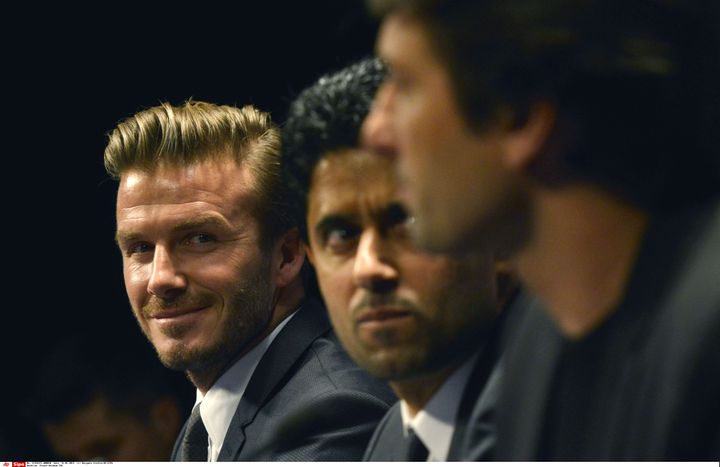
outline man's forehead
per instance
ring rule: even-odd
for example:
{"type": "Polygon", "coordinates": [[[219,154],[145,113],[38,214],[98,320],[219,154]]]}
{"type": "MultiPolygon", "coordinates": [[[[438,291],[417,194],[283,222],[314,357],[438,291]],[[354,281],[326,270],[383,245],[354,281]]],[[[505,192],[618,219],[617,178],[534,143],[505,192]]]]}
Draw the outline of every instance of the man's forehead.
{"type": "Polygon", "coordinates": [[[391,68],[400,67],[412,62],[411,56],[408,52],[422,51],[426,50],[426,41],[425,30],[421,22],[409,13],[403,12],[398,12],[389,15],[385,18],[381,26],[376,45],[376,52],[391,68]]]}
{"type": "Polygon", "coordinates": [[[229,198],[247,196],[251,193],[254,179],[249,169],[233,161],[210,161],[181,167],[169,166],[161,167],[151,171],[135,169],[127,171],[121,176],[118,191],[118,208],[122,205],[144,204],[149,201],[154,202],[177,203],[196,201],[212,201],[218,198],[229,198]]]}
{"type": "Polygon", "coordinates": [[[371,172],[361,175],[354,173],[347,177],[333,177],[333,171],[329,171],[322,176],[315,179],[309,197],[311,210],[319,217],[338,215],[356,219],[362,217],[369,216],[373,217],[387,210],[390,205],[397,204],[396,185],[392,182],[390,177],[374,176],[371,172]]]}

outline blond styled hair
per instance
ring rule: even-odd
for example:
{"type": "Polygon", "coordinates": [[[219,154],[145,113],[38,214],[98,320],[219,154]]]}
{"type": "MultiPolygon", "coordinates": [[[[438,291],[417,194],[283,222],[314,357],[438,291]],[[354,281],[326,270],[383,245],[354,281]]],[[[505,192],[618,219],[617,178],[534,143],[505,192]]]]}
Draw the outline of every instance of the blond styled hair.
{"type": "Polygon", "coordinates": [[[190,100],[179,107],[166,103],[141,111],[122,121],[109,134],[109,141],[104,153],[104,164],[109,175],[118,180],[129,170],[151,173],[162,167],[188,167],[205,161],[230,159],[250,169],[257,201],[253,207],[265,240],[272,241],[296,223],[280,180],[280,132],[268,114],[251,106],[235,107],[190,100]]]}

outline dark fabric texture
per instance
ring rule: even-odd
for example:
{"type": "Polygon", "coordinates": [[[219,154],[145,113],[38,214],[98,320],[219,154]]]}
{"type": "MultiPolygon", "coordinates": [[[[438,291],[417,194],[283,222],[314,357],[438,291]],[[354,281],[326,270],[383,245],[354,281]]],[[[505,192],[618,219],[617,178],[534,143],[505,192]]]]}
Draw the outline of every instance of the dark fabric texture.
{"type": "Polygon", "coordinates": [[[200,403],[193,410],[187,424],[181,443],[179,461],[186,462],[206,462],[208,459],[208,434],[203,423],[200,412],[200,403]]]}
{"type": "MultiPolygon", "coordinates": [[[[343,350],[329,323],[325,310],[316,300],[306,302],[275,339],[256,368],[231,422],[217,461],[359,461],[376,425],[396,398],[387,384],[371,377],[357,366],[343,350]]],[[[172,459],[177,460],[177,443],[172,459]]]]}
{"type": "Polygon", "coordinates": [[[720,203],[716,203],[654,217],[646,234],[624,298],[616,311],[597,329],[580,341],[571,342],[563,338],[537,299],[525,292],[519,300],[523,310],[521,319],[510,328],[504,358],[504,376],[498,408],[498,431],[497,460],[530,461],[534,460],[647,461],[717,460],[720,449],[720,243],[720,203]]]}

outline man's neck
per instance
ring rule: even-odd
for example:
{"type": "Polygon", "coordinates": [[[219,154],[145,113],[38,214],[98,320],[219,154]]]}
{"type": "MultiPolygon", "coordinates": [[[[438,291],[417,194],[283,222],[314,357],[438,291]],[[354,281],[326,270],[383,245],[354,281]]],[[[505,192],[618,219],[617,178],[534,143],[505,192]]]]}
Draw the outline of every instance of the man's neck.
{"type": "Polygon", "coordinates": [[[597,188],[585,184],[550,190],[538,189],[535,196],[532,240],[516,255],[518,271],[524,282],[542,301],[550,314],[557,322],[563,334],[572,339],[580,339],[602,324],[616,309],[623,296],[648,224],[648,214],[597,188]]]}
{"type": "Polygon", "coordinates": [[[415,417],[423,408],[443,385],[453,373],[463,362],[456,364],[437,372],[414,379],[398,381],[390,381],[389,384],[397,396],[404,401],[411,416],[415,417]]]}
{"type": "Polygon", "coordinates": [[[305,294],[302,284],[299,279],[277,291],[272,301],[273,311],[267,324],[263,330],[250,341],[229,357],[205,366],[201,370],[187,371],[188,378],[203,395],[207,393],[215,382],[236,362],[266,338],[281,322],[298,308],[302,302],[305,294]]]}

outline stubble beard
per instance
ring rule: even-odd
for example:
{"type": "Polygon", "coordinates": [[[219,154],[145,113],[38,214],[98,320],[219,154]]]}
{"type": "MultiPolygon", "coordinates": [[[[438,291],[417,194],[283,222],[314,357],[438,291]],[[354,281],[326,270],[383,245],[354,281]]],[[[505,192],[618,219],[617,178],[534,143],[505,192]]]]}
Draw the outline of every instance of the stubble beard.
{"type": "Polygon", "coordinates": [[[372,376],[382,379],[394,379],[418,372],[427,360],[426,347],[428,328],[427,320],[415,303],[396,296],[393,292],[389,294],[367,294],[350,311],[350,316],[356,316],[366,307],[383,305],[403,308],[411,312],[416,322],[415,337],[412,344],[406,340],[408,336],[392,328],[388,329],[378,329],[373,332],[373,340],[378,343],[370,346],[359,337],[357,327],[353,326],[351,331],[353,343],[347,346],[352,358],[372,376]]]}
{"type": "MultiPolygon", "coordinates": [[[[256,276],[239,285],[222,312],[228,314],[221,326],[214,331],[218,333],[203,346],[189,346],[180,338],[189,331],[187,326],[180,325],[166,329],[164,335],[177,341],[169,348],[161,351],[153,341],[147,330],[143,328],[144,333],[154,346],[161,362],[170,369],[192,373],[202,373],[211,369],[223,367],[259,335],[264,331],[272,315],[272,302],[268,265],[261,269],[256,276]]],[[[177,306],[180,300],[184,303],[192,302],[205,303],[221,306],[221,302],[210,293],[190,298],[181,298],[172,302],[152,302],[142,311],[145,316],[147,308],[177,306]]]]}

